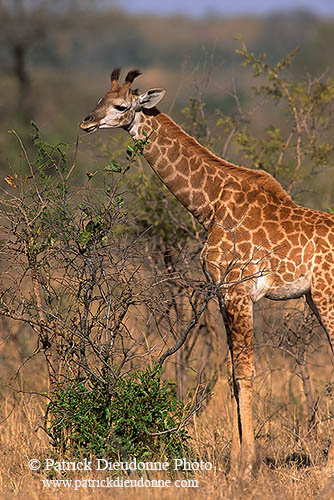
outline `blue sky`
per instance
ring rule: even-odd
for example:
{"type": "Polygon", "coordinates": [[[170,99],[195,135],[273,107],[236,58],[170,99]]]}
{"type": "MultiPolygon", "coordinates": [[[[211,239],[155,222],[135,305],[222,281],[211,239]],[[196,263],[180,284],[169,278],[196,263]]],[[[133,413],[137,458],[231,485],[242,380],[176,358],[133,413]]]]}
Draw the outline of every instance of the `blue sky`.
{"type": "Polygon", "coordinates": [[[149,12],[159,14],[168,14],[176,12],[180,12],[195,16],[200,16],[206,13],[214,11],[223,15],[232,15],[244,13],[263,14],[285,10],[296,9],[307,9],[324,16],[329,15],[334,16],[334,0],[233,0],[153,0],[115,0],[105,0],[105,3],[116,4],[131,12],[149,12]]]}

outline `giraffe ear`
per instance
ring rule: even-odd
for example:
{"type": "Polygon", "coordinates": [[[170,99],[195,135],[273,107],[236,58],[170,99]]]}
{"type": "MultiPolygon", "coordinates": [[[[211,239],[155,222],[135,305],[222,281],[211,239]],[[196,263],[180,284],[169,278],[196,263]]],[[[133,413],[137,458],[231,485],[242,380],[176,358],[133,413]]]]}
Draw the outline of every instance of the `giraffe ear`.
{"type": "Polygon", "coordinates": [[[149,109],[154,107],[159,103],[166,93],[166,89],[151,89],[146,92],[140,95],[139,97],[139,101],[140,105],[144,108],[149,109]]]}

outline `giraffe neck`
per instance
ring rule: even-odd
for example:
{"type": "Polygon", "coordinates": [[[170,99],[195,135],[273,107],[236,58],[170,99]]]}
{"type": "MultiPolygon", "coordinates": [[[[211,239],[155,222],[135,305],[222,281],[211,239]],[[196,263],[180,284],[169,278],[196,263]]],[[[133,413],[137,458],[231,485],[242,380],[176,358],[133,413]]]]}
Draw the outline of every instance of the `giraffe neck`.
{"type": "Polygon", "coordinates": [[[222,168],[225,162],[212,154],[184,131],[171,118],[155,109],[142,111],[137,113],[133,122],[127,130],[135,140],[146,138],[142,131],[149,135],[149,142],[142,153],[152,168],[171,192],[199,221],[207,229],[214,215],[215,209],[214,201],[218,199],[223,183],[222,168]],[[218,168],[213,165],[220,161],[219,175],[217,175],[218,168]]]}

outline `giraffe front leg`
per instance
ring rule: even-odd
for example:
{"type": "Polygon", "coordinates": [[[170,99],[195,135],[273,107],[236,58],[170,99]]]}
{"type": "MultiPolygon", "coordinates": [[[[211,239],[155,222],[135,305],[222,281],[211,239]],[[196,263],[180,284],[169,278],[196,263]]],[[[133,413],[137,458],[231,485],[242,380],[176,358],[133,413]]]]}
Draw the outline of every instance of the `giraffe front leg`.
{"type": "Polygon", "coordinates": [[[245,479],[253,475],[256,471],[258,464],[255,443],[252,404],[254,366],[253,357],[253,330],[252,303],[249,297],[240,295],[240,287],[224,304],[224,317],[230,353],[229,364],[231,396],[232,396],[233,428],[230,470],[230,476],[245,479]]]}
{"type": "Polygon", "coordinates": [[[230,390],[231,397],[232,419],[232,441],[230,459],[230,471],[235,468],[239,464],[241,444],[240,423],[237,401],[238,390],[234,380],[232,358],[231,351],[229,348],[228,357],[228,378],[230,390]]]}

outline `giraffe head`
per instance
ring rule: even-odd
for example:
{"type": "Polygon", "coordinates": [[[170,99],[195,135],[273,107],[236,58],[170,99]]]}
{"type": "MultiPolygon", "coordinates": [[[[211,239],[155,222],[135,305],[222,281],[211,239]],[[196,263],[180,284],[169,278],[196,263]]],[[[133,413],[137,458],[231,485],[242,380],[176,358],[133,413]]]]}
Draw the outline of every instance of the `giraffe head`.
{"type": "Polygon", "coordinates": [[[98,102],[94,110],[84,119],[80,125],[80,129],[90,132],[102,128],[123,128],[128,129],[133,122],[137,113],[144,109],[150,109],[157,105],[167,92],[163,89],[151,89],[141,94],[136,90],[130,88],[135,78],[141,74],[139,70],[133,70],[129,71],[122,85],[119,84],[120,69],[118,68],[111,73],[111,88],[98,102]]]}

